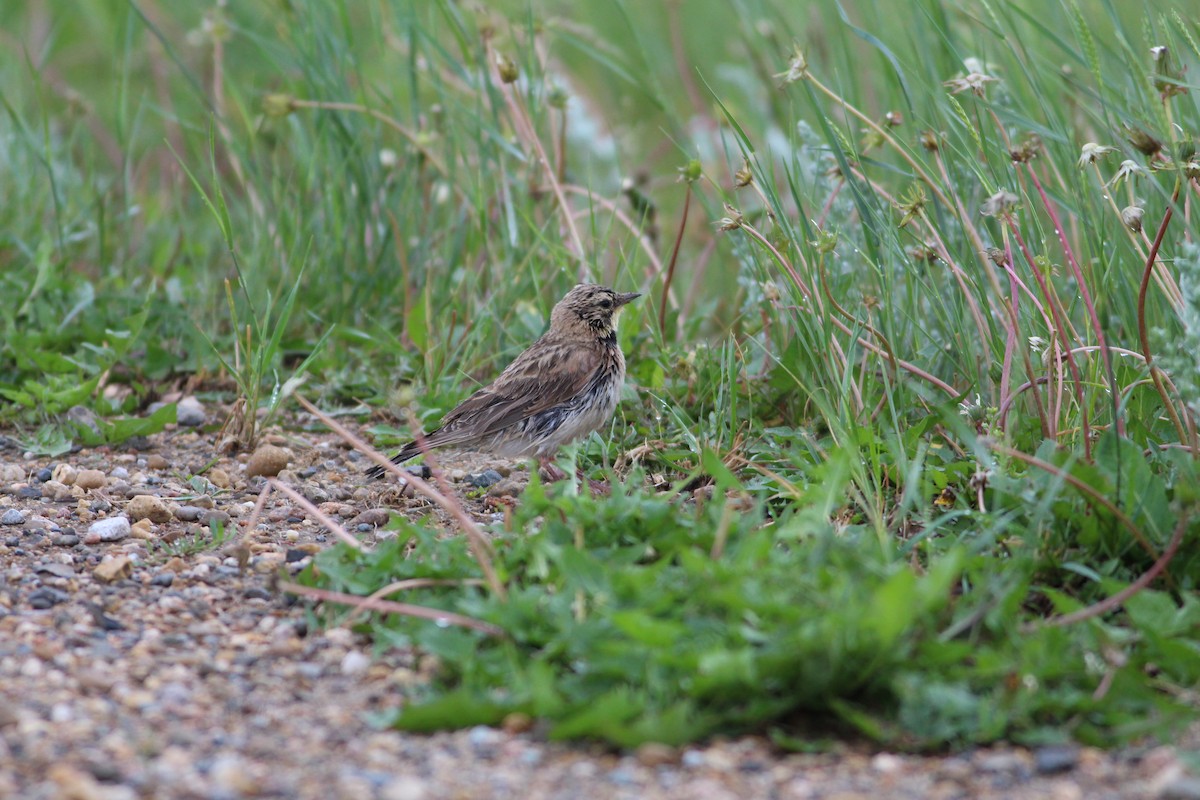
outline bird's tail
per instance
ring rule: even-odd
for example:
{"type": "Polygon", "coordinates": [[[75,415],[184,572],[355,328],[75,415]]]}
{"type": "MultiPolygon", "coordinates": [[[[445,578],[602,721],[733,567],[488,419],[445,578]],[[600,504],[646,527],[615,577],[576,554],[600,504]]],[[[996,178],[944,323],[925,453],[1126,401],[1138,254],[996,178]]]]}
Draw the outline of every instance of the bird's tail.
{"type": "MultiPolygon", "coordinates": [[[[390,459],[391,464],[399,465],[418,455],[420,451],[415,442],[411,442],[403,447],[399,452],[390,459]]],[[[365,471],[366,476],[371,479],[377,479],[383,476],[386,471],[381,465],[376,465],[365,471]]]]}

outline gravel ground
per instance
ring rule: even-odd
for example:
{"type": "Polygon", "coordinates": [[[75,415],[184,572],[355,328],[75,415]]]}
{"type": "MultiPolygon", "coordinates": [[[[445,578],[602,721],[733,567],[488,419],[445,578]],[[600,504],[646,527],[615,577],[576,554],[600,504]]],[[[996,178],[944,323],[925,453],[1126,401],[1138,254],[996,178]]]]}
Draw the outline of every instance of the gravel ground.
{"type": "MultiPolygon", "coordinates": [[[[186,479],[213,459],[215,436],[179,429],[150,437],[133,449],[88,449],[52,460],[0,448],[0,798],[327,798],[403,800],[426,798],[839,798],[1200,798],[1200,781],[1186,773],[1179,754],[1200,750],[1200,726],[1174,746],[1148,746],[1109,753],[1085,748],[992,748],[938,758],[882,753],[848,744],[823,754],[782,754],[759,738],[721,740],[682,750],[651,746],[629,754],[542,742],[535,733],[484,728],[419,737],[371,727],[369,713],[402,704],[407,689],[423,679],[421,662],[405,651],[376,652],[347,629],[313,630],[301,606],[271,591],[271,574],[300,568],[332,539],[285,498],[273,495],[249,540],[250,559],[244,572],[232,544],[211,546],[207,526],[215,518],[236,529],[253,508],[261,478],[247,477],[273,459],[224,458],[199,482],[186,479]]],[[[289,464],[280,477],[368,541],[385,511],[429,513],[429,506],[386,483],[365,484],[359,477],[364,463],[330,437],[273,437],[289,464]]],[[[490,468],[493,493],[519,492],[525,468],[467,453],[441,458],[463,494],[490,468]]],[[[480,521],[491,521],[486,498],[463,501],[480,521]]]]}

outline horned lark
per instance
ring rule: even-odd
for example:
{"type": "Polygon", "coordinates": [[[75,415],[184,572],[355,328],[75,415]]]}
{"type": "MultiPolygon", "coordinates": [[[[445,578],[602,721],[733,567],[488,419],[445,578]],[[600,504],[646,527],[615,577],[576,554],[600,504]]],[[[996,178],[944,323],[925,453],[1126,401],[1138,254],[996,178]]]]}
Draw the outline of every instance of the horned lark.
{"type": "MultiPolygon", "coordinates": [[[[452,446],[488,451],[501,456],[516,458],[535,457],[550,476],[562,477],[549,461],[559,447],[594,432],[610,419],[616,407],[625,374],[625,360],[616,339],[615,318],[622,306],[639,297],[640,293],[619,293],[599,285],[581,284],[571,289],[552,311],[549,330],[516,358],[492,384],[474,393],[445,416],[438,428],[422,436],[424,449],[452,446]]],[[[423,449],[415,440],[405,446],[390,460],[397,465],[418,455],[423,449]]],[[[381,476],[385,470],[377,465],[366,472],[372,478],[381,476]]]]}

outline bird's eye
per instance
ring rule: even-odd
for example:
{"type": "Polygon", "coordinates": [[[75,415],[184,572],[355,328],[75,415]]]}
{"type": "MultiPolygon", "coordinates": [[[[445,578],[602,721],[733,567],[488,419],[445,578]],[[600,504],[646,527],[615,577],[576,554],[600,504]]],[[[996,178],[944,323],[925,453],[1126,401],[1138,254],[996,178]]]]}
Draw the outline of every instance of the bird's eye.
{"type": "Polygon", "coordinates": [[[606,298],[600,301],[600,306],[605,309],[611,309],[613,306],[613,300],[606,298]]]}

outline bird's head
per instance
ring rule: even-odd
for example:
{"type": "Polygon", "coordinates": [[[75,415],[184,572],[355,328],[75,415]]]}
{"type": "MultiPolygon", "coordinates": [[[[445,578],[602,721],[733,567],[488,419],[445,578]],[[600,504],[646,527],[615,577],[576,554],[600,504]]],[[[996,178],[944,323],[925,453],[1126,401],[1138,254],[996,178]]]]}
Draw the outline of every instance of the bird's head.
{"type": "Polygon", "coordinates": [[[614,333],[616,315],[623,306],[641,295],[635,292],[620,293],[599,285],[591,284],[579,284],[569,291],[552,311],[550,330],[561,335],[570,336],[606,338],[614,333]]]}

